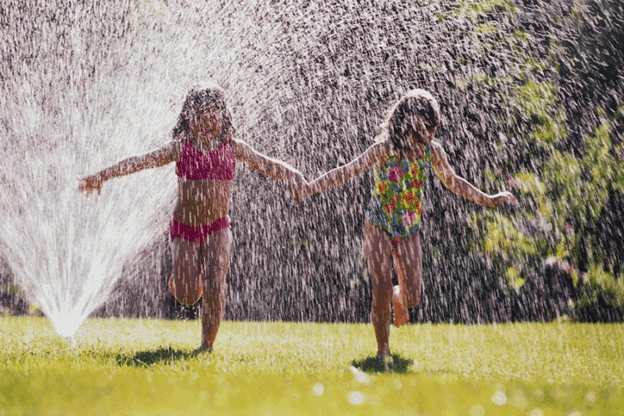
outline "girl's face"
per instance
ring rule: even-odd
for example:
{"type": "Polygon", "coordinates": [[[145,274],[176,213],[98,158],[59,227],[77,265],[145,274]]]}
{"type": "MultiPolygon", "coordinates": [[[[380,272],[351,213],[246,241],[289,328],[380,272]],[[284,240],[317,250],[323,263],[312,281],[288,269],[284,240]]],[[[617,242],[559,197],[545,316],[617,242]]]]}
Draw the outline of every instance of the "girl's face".
{"type": "Polygon", "coordinates": [[[200,142],[204,144],[209,144],[220,135],[223,124],[223,118],[222,111],[216,107],[212,107],[210,108],[196,111],[191,117],[190,122],[190,130],[194,137],[200,142]]]}
{"type": "Polygon", "coordinates": [[[425,148],[430,144],[434,137],[435,132],[435,128],[426,131],[423,137],[420,137],[411,127],[408,133],[410,137],[409,138],[411,151],[413,151],[417,159],[424,157],[425,152],[425,148]]]}

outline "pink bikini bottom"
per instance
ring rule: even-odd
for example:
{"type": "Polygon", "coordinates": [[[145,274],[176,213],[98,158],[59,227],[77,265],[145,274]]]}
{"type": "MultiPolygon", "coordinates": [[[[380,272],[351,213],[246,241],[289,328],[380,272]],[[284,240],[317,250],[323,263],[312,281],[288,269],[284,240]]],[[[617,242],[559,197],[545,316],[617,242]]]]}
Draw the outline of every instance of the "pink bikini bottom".
{"type": "Polygon", "coordinates": [[[172,218],[170,224],[170,235],[171,239],[180,238],[190,242],[201,242],[208,236],[215,231],[228,229],[231,225],[229,215],[218,219],[208,225],[193,226],[181,223],[172,218]]]}

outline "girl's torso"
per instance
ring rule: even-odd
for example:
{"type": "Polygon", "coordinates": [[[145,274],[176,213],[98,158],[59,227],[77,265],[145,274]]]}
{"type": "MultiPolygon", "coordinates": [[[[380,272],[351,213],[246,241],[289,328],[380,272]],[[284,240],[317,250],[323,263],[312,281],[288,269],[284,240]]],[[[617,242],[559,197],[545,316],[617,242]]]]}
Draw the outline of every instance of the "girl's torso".
{"type": "Polygon", "coordinates": [[[227,141],[219,144],[216,149],[209,152],[202,152],[189,142],[181,144],[179,150],[179,156],[176,165],[176,174],[178,178],[178,200],[172,216],[175,220],[184,224],[195,226],[211,224],[218,219],[228,216],[232,190],[232,182],[235,176],[235,166],[236,158],[231,143],[227,141]]]}
{"type": "Polygon", "coordinates": [[[427,146],[419,157],[413,153],[401,158],[391,154],[386,161],[375,166],[374,173],[374,185],[372,193],[372,197],[367,210],[367,217],[370,221],[379,225],[387,232],[392,239],[399,238],[414,234],[420,230],[423,199],[427,185],[432,161],[431,146],[427,146]]]}

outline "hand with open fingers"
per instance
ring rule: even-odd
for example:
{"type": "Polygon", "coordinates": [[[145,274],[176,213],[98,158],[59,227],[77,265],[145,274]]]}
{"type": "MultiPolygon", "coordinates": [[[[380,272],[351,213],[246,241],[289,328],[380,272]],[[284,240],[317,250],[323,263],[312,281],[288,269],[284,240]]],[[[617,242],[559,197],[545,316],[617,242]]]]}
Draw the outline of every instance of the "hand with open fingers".
{"type": "Polygon", "coordinates": [[[98,175],[91,175],[80,179],[80,182],[78,188],[79,191],[84,193],[88,196],[95,190],[97,190],[99,196],[101,194],[101,190],[103,182],[102,178],[98,175]]]}

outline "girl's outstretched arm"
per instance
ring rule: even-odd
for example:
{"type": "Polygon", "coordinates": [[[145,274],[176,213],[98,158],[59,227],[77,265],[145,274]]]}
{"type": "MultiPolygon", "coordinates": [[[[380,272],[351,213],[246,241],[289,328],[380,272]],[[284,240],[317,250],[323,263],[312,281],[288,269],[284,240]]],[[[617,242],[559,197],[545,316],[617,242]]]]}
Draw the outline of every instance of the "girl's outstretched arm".
{"type": "Polygon", "coordinates": [[[249,167],[270,178],[281,180],[296,179],[305,182],[302,173],[295,168],[284,162],[269,157],[258,152],[246,143],[240,140],[233,140],[233,147],[237,160],[247,163],[249,167]]]}
{"type": "Polygon", "coordinates": [[[100,195],[102,185],[105,181],[113,178],[126,175],[137,172],[144,169],[160,167],[177,160],[178,150],[179,144],[176,142],[172,142],[164,146],[151,152],[142,155],[130,157],[98,172],[80,179],[79,187],[79,191],[89,194],[96,189],[100,195]]]}
{"type": "Polygon", "coordinates": [[[362,173],[377,163],[382,163],[387,160],[390,150],[390,144],[387,142],[381,142],[375,144],[367,149],[363,154],[349,163],[334,169],[321,176],[302,189],[301,193],[297,199],[303,199],[312,194],[323,192],[331,188],[337,187],[347,182],[354,177],[362,173]]]}
{"type": "Polygon", "coordinates": [[[493,195],[486,194],[467,181],[463,178],[457,175],[449,163],[446,154],[441,146],[437,142],[432,142],[432,166],[435,173],[445,186],[454,193],[462,197],[472,201],[480,205],[491,207],[506,203],[513,205],[517,205],[517,200],[511,193],[506,191],[493,195]]]}

